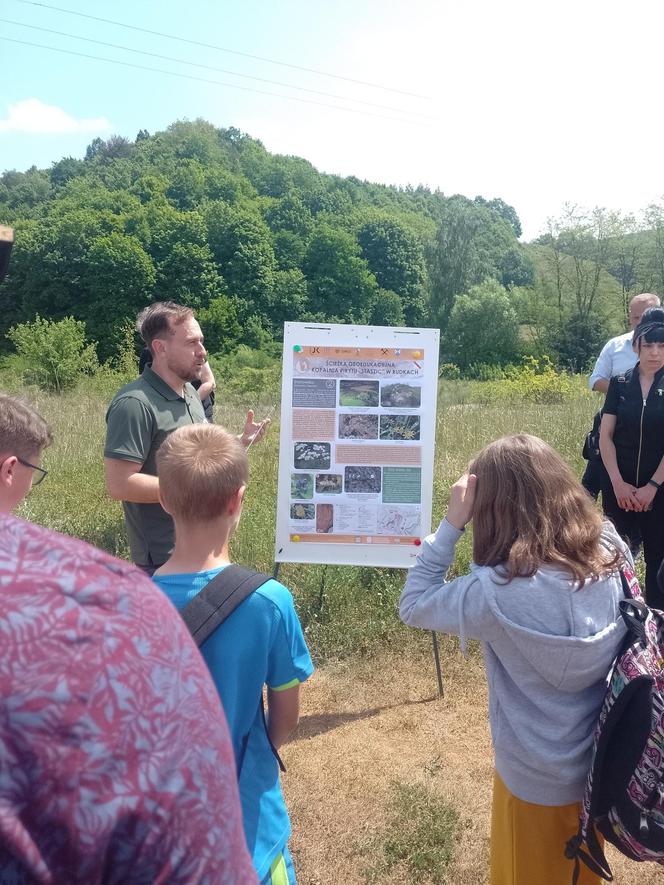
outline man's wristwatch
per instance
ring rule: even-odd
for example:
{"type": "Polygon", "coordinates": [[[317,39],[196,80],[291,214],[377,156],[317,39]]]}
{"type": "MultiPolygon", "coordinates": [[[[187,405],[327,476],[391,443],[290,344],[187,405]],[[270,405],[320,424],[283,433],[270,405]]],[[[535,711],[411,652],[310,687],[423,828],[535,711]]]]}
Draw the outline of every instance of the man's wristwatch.
{"type": "Polygon", "coordinates": [[[649,479],[646,483],[654,487],[658,490],[660,489],[662,484],[657,482],[653,479],[649,479]]]}

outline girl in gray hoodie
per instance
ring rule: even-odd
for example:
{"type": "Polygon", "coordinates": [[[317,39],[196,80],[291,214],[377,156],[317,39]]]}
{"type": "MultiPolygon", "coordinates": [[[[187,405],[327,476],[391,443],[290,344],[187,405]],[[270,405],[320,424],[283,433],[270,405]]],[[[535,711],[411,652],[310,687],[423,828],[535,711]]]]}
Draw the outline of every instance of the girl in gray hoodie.
{"type": "MultiPolygon", "coordinates": [[[[566,840],[577,831],[579,806],[589,768],[593,733],[605,692],[607,675],[626,632],[618,606],[623,595],[618,568],[623,561],[631,562],[630,553],[609,522],[605,523],[574,475],[553,449],[536,437],[520,434],[502,438],[486,446],[451,490],[447,514],[435,534],[426,538],[400,598],[400,615],[405,624],[460,635],[463,650],[467,637],[482,640],[489,688],[491,732],[496,756],[491,841],[491,885],[569,885],[574,864],[563,856],[566,840]],[[446,583],[445,577],[454,559],[455,545],[471,518],[473,523],[473,560],[469,573],[446,583]]],[[[600,882],[585,867],[578,885],[600,882]]]]}

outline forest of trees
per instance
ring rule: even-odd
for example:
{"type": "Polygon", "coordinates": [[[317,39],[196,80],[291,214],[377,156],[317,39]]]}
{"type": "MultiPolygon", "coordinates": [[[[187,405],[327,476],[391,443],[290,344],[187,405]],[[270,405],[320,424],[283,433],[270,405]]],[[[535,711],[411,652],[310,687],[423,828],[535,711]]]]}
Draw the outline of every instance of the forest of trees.
{"type": "Polygon", "coordinates": [[[0,178],[0,222],[16,228],[16,242],[9,275],[0,288],[0,337],[16,324],[38,316],[55,320],[70,316],[82,321],[102,360],[113,355],[125,321],[151,300],[171,299],[195,307],[212,353],[226,353],[242,343],[258,349],[279,338],[284,320],[437,326],[443,333],[443,356],[463,368],[482,362],[497,364],[513,361],[523,352],[548,353],[558,364],[582,370],[607,335],[623,328],[626,301],[634,291],[664,289],[664,208],[652,206],[641,221],[600,211],[583,216],[571,209],[536,244],[520,245],[521,226],[515,209],[498,198],[447,196],[422,187],[404,189],[322,174],[303,158],[268,154],[260,142],[234,129],[220,129],[201,121],[177,122],[154,136],[142,130],[133,142],[119,136],[91,142],[84,159],[62,158],[47,170],[7,171],[0,178]]]}

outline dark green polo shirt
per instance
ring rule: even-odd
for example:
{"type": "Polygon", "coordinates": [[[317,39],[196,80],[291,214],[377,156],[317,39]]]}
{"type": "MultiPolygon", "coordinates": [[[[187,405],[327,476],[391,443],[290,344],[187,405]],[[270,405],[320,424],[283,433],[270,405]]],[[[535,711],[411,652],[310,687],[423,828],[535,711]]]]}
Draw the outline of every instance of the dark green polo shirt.
{"type": "MultiPolygon", "coordinates": [[[[140,377],[122,388],[115,396],[106,414],[107,432],[104,453],[105,457],[141,463],[141,473],[156,475],[156,453],[163,440],[178,427],[206,422],[203,406],[193,387],[187,383],[184,388],[184,397],[180,396],[150,368],[146,367],[140,377]]],[[[123,503],[132,560],[141,566],[159,566],[169,558],[174,543],[174,527],[172,519],[159,504],[123,503]]]]}

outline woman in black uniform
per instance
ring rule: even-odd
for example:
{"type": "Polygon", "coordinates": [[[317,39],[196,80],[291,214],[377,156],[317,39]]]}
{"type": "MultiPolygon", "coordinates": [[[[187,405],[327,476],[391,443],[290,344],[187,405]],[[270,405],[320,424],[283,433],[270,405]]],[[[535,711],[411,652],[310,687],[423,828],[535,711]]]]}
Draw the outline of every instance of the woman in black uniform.
{"type": "Polygon", "coordinates": [[[623,375],[611,378],[604,406],[600,432],[600,451],[609,476],[602,490],[604,512],[613,522],[619,534],[628,539],[638,529],[642,538],[646,572],[645,592],[648,605],[664,610],[664,593],[658,589],[657,572],[664,558],[664,491],[659,488],[664,482],[664,307],[647,309],[635,330],[633,341],[639,357],[637,365],[623,375]]]}

